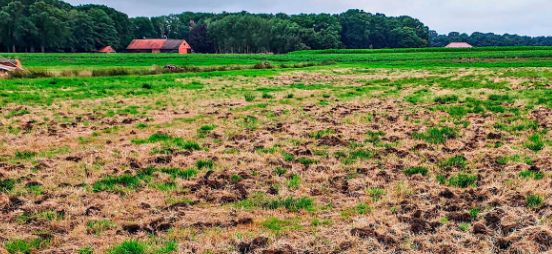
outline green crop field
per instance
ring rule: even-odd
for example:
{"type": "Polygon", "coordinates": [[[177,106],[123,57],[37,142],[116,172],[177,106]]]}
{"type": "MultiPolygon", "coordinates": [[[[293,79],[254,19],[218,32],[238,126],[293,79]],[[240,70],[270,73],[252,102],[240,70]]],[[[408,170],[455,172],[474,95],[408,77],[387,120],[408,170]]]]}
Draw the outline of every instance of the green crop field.
{"type": "Polygon", "coordinates": [[[0,57],[20,58],[26,70],[0,80],[0,253],[199,253],[541,253],[550,249],[552,218],[549,212],[552,196],[552,47],[506,47],[498,48],[450,49],[435,48],[409,49],[300,51],[282,55],[68,54],[0,54],[0,57]],[[163,68],[166,64],[180,67],[174,73],[163,68]]]}
{"type": "Polygon", "coordinates": [[[226,55],[196,54],[185,55],[169,54],[94,54],[85,53],[73,54],[62,53],[56,54],[0,54],[0,57],[11,57],[21,59],[29,70],[53,70],[111,68],[121,67],[128,68],[149,68],[155,65],[162,67],[169,64],[180,66],[210,66],[233,65],[251,65],[264,61],[268,61],[277,64],[289,64],[301,62],[310,62],[317,63],[330,61],[342,65],[352,65],[364,67],[378,67],[387,68],[391,67],[406,68],[455,67],[551,67],[552,59],[552,47],[499,47],[495,48],[457,49],[432,48],[416,49],[350,50],[302,51],[279,55],[263,54],[244,55],[230,54],[226,55]]]}

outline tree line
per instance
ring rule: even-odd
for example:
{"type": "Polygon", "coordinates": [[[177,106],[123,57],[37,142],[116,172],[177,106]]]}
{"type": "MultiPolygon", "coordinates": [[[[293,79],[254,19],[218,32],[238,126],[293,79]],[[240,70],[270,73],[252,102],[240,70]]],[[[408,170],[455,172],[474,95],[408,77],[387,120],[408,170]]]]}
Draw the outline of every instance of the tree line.
{"type": "Polygon", "coordinates": [[[380,14],[367,13],[361,10],[350,10],[340,14],[306,14],[292,15],[280,14],[220,13],[221,14],[185,12],[180,14],[152,17],[137,17],[129,18],[126,14],[102,5],[88,5],[74,6],[59,0],[0,0],[0,51],[13,52],[90,52],[109,45],[119,50],[124,49],[133,38],[159,38],[186,39],[195,51],[201,53],[284,53],[297,50],[312,49],[353,48],[413,48],[433,46],[442,46],[452,40],[474,40],[481,41],[481,46],[494,45],[509,45],[510,41],[523,41],[524,45],[534,45],[534,39],[546,45],[552,45],[548,36],[542,39],[532,38],[514,39],[498,36],[479,36],[459,34],[438,35],[417,19],[408,16],[390,17],[380,14]]]}
{"type": "Polygon", "coordinates": [[[552,46],[552,36],[544,36],[534,37],[509,34],[499,35],[500,34],[475,32],[470,35],[464,33],[452,32],[446,35],[439,35],[434,31],[430,31],[430,43],[432,47],[442,47],[447,45],[452,42],[467,42],[474,46],[482,47],[489,46],[552,46]]]}

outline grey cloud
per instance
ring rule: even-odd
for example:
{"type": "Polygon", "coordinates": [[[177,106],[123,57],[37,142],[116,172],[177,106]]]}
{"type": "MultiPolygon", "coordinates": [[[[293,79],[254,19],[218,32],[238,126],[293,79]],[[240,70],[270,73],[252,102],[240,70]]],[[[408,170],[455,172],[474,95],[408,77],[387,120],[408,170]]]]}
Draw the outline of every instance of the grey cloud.
{"type": "Polygon", "coordinates": [[[232,12],[245,10],[256,13],[274,13],[281,12],[293,14],[298,13],[338,13],[350,9],[362,9],[368,12],[378,12],[393,16],[402,15],[409,15],[420,19],[431,28],[441,33],[446,33],[452,31],[466,32],[470,33],[476,31],[502,33],[514,33],[526,35],[552,35],[552,20],[550,16],[552,8],[552,1],[546,0],[279,0],[171,0],[69,0],[69,2],[76,5],[89,3],[104,4],[125,12],[132,16],[153,16],[190,11],[219,12],[225,11],[232,12]]]}

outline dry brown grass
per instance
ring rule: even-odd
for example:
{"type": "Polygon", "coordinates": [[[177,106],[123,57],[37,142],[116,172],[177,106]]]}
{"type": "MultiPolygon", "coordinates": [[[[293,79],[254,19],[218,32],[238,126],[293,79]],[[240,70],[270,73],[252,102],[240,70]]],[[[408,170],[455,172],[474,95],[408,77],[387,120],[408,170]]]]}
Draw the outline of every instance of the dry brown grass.
{"type": "MultiPolygon", "coordinates": [[[[379,70],[364,73],[354,69],[341,69],[333,71],[290,72],[273,77],[245,78],[183,79],[176,82],[201,81],[206,87],[201,90],[172,90],[154,97],[112,97],[94,100],[56,102],[50,106],[24,106],[31,114],[2,119],[0,179],[15,179],[14,190],[0,194],[0,242],[48,235],[51,240],[39,253],[75,253],[80,248],[91,245],[98,254],[129,238],[145,240],[151,237],[178,241],[180,253],[234,253],[254,239],[263,242],[258,246],[252,243],[254,253],[535,253],[552,250],[550,198],[551,194],[552,147],[547,143],[542,151],[533,152],[523,147],[532,131],[511,132],[496,130],[493,126],[509,113],[468,114],[460,120],[453,119],[445,112],[436,109],[432,97],[454,94],[482,99],[497,91],[486,89],[450,89],[431,84],[406,83],[394,92],[393,82],[401,82],[408,78],[447,77],[453,79],[476,75],[497,76],[496,82],[508,81],[513,89],[522,89],[521,84],[532,80],[499,77],[503,70],[460,69],[447,71],[379,70]],[[191,179],[176,178],[172,189],[160,190],[157,184],[174,181],[169,175],[158,172],[143,180],[140,187],[120,193],[94,192],[92,186],[105,176],[132,175],[147,167],[188,169],[196,167],[196,161],[208,159],[214,162],[212,174],[203,168],[191,179]],[[267,199],[309,197],[315,202],[312,210],[265,209],[256,205],[240,206],[255,197],[257,192],[267,199]],[[132,140],[147,139],[156,132],[199,143],[202,148],[196,151],[177,149],[166,155],[151,153],[162,147],[161,143],[138,144],[132,140]],[[449,126],[458,129],[458,136],[441,144],[432,144],[413,137],[413,133],[426,131],[433,126],[449,126]],[[461,188],[439,184],[437,175],[450,176],[460,172],[468,172],[479,177],[476,186],[461,188]],[[351,97],[340,95],[384,78],[390,79],[379,89],[351,97]],[[524,157],[531,157],[535,170],[544,173],[544,178],[540,180],[520,178],[518,173],[531,167],[523,161],[524,157]],[[463,155],[467,160],[466,168],[442,169],[439,163],[455,155],[463,155]],[[98,234],[90,234],[87,225],[90,220],[110,220],[114,226],[98,234]],[[139,115],[107,115],[106,110],[113,105],[138,107],[139,115]],[[404,99],[421,88],[426,88],[434,94],[428,100],[414,104],[404,99]],[[64,213],[61,218],[21,220],[23,214],[38,214],[45,211],[64,213]],[[538,208],[527,208],[525,198],[530,192],[544,197],[544,203],[538,208]],[[417,166],[427,167],[429,174],[408,176],[402,170],[417,166]],[[265,223],[269,218],[277,218],[285,222],[281,230],[270,230],[265,223]],[[502,165],[495,163],[498,156],[517,156],[521,159],[502,165]],[[275,99],[262,99],[258,87],[277,88],[270,93],[275,99]],[[243,90],[253,91],[257,95],[255,102],[245,102],[243,90]],[[305,86],[327,84],[333,86],[311,89],[289,88],[299,83],[305,86]],[[198,136],[198,129],[206,125],[217,126],[203,137],[198,136]],[[288,187],[291,175],[298,175],[301,183],[295,188],[288,187]],[[331,130],[327,136],[313,139],[312,132],[331,130]],[[31,182],[41,186],[41,193],[34,193],[27,187],[31,182]],[[22,151],[35,152],[28,158],[16,158],[15,154],[22,151]],[[481,209],[474,220],[468,215],[471,208],[481,209]],[[274,173],[276,167],[287,170],[281,177],[274,173]],[[316,164],[301,163],[300,158],[314,159],[316,164]],[[22,131],[10,133],[6,126],[18,127],[22,131]],[[360,151],[370,151],[370,155],[350,155],[360,151]],[[285,160],[284,152],[292,155],[296,160],[285,160]],[[499,139],[489,138],[489,134],[499,132],[499,139]],[[370,142],[370,133],[382,132],[370,142]],[[374,188],[383,191],[375,199],[374,188]],[[468,224],[467,232],[460,229],[463,223],[468,224]],[[495,148],[496,141],[504,143],[501,147],[495,148]],[[258,237],[268,237],[265,243],[258,237]]],[[[550,116],[550,109],[540,104],[538,108],[550,116]]],[[[544,139],[551,140],[551,132],[545,132],[544,139]]],[[[10,105],[5,112],[22,106],[10,105]]],[[[531,110],[522,116],[532,119],[531,110]]],[[[545,123],[551,119],[535,119],[545,123]]],[[[526,105],[521,97],[517,103],[526,105]]],[[[546,125],[539,130],[550,131],[546,125]]]]}

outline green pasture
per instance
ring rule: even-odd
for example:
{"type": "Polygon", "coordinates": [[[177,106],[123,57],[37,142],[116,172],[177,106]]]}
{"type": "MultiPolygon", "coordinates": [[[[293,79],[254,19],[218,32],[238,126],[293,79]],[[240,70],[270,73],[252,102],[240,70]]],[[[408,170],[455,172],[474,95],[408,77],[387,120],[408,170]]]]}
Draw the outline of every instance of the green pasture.
{"type": "Polygon", "coordinates": [[[191,54],[187,55],[169,54],[132,54],[128,53],[106,54],[82,53],[53,53],[49,54],[33,53],[22,53],[12,54],[0,53],[0,57],[20,58],[28,70],[47,70],[58,71],[62,70],[116,68],[150,68],[154,66],[162,67],[169,64],[180,66],[199,66],[252,65],[267,61],[277,65],[310,62],[314,63],[331,62],[338,65],[359,66],[369,68],[421,68],[444,67],[552,67],[552,47],[491,47],[487,48],[461,49],[428,48],[420,49],[340,50],[302,51],[279,55],[267,54],[191,54]]]}

